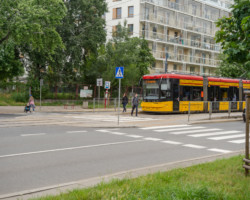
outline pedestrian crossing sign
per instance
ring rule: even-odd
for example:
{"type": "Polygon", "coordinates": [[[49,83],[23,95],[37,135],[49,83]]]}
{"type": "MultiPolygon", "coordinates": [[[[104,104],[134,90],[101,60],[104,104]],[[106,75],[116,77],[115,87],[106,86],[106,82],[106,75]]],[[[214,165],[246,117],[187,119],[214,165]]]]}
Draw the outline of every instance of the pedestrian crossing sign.
{"type": "Polygon", "coordinates": [[[115,78],[120,79],[124,78],[124,67],[116,67],[115,74],[115,78]]]}

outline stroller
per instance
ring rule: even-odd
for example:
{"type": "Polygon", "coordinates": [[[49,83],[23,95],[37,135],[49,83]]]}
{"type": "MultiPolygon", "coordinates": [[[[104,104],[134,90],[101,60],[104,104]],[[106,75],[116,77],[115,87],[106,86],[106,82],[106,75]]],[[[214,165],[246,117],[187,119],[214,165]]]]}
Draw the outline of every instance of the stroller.
{"type": "Polygon", "coordinates": [[[31,112],[30,108],[31,106],[27,104],[24,109],[24,113],[25,111],[26,113],[28,112],[32,113],[31,112]]]}

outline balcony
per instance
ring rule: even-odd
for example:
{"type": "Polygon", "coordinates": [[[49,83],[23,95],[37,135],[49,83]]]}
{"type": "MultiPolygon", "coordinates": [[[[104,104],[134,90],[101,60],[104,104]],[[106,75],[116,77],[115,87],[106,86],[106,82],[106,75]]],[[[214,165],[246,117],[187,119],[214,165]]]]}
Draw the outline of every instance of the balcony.
{"type": "MultiPolygon", "coordinates": [[[[212,59],[201,57],[188,55],[175,53],[173,52],[168,52],[168,61],[178,62],[196,65],[200,65],[212,67],[217,67],[221,61],[212,59]]],[[[166,58],[166,52],[164,51],[153,51],[153,56],[158,60],[165,60],[166,58]]]]}
{"type": "Polygon", "coordinates": [[[219,18],[219,14],[207,14],[209,13],[204,14],[200,12],[200,8],[199,10],[198,8],[194,10],[190,7],[191,5],[192,4],[186,5],[188,4],[181,4],[164,0],[141,0],[141,3],[148,3],[162,7],[172,9],[177,11],[181,11],[182,12],[190,15],[193,16],[199,17],[204,19],[207,20],[217,21],[220,17],[219,18]]]}
{"type": "Polygon", "coordinates": [[[185,29],[185,30],[193,32],[197,32],[197,33],[201,34],[201,33],[209,35],[213,37],[214,37],[216,31],[211,28],[204,26],[201,25],[201,23],[193,22],[185,22],[183,18],[183,20],[181,19],[177,21],[178,20],[175,20],[174,16],[167,17],[165,16],[159,15],[155,16],[154,14],[149,14],[147,15],[141,15],[141,21],[149,21],[153,23],[156,23],[161,24],[165,26],[167,25],[173,27],[173,28],[177,28],[181,30],[185,29]]]}
{"type": "Polygon", "coordinates": [[[159,42],[170,43],[175,44],[181,46],[187,46],[191,48],[203,49],[204,50],[220,52],[220,45],[214,44],[210,42],[202,42],[199,40],[193,40],[180,37],[177,37],[166,35],[165,34],[151,31],[140,31],[140,36],[143,37],[148,40],[161,41],[159,42]]]}

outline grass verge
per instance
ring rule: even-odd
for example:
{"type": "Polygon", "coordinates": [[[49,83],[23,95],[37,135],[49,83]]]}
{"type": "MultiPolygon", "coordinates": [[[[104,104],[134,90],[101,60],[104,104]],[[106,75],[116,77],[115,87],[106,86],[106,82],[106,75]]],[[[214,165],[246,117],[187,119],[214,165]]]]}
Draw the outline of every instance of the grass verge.
{"type": "Polygon", "coordinates": [[[218,160],[210,163],[196,165],[191,167],[177,169],[165,172],[161,172],[140,177],[133,179],[114,180],[108,183],[101,183],[94,187],[78,190],[74,190],[67,193],[63,193],[57,196],[49,196],[32,200],[185,200],[246,200],[250,199],[250,177],[245,177],[243,168],[242,167],[242,160],[243,156],[236,156],[229,159],[218,160]]]}

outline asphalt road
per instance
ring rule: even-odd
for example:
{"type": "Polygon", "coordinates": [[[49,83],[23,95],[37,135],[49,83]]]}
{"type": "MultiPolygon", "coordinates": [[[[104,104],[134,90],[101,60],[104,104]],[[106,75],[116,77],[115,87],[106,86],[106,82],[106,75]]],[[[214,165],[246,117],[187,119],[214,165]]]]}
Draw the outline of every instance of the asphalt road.
{"type": "Polygon", "coordinates": [[[228,123],[201,124],[191,125],[177,125],[161,127],[141,128],[88,128],[72,126],[59,126],[53,125],[10,127],[0,127],[0,195],[4,195],[21,191],[28,190],[85,179],[93,177],[97,177],[123,171],[189,159],[224,153],[228,153],[244,149],[244,138],[245,124],[242,122],[232,122],[228,123]]]}

